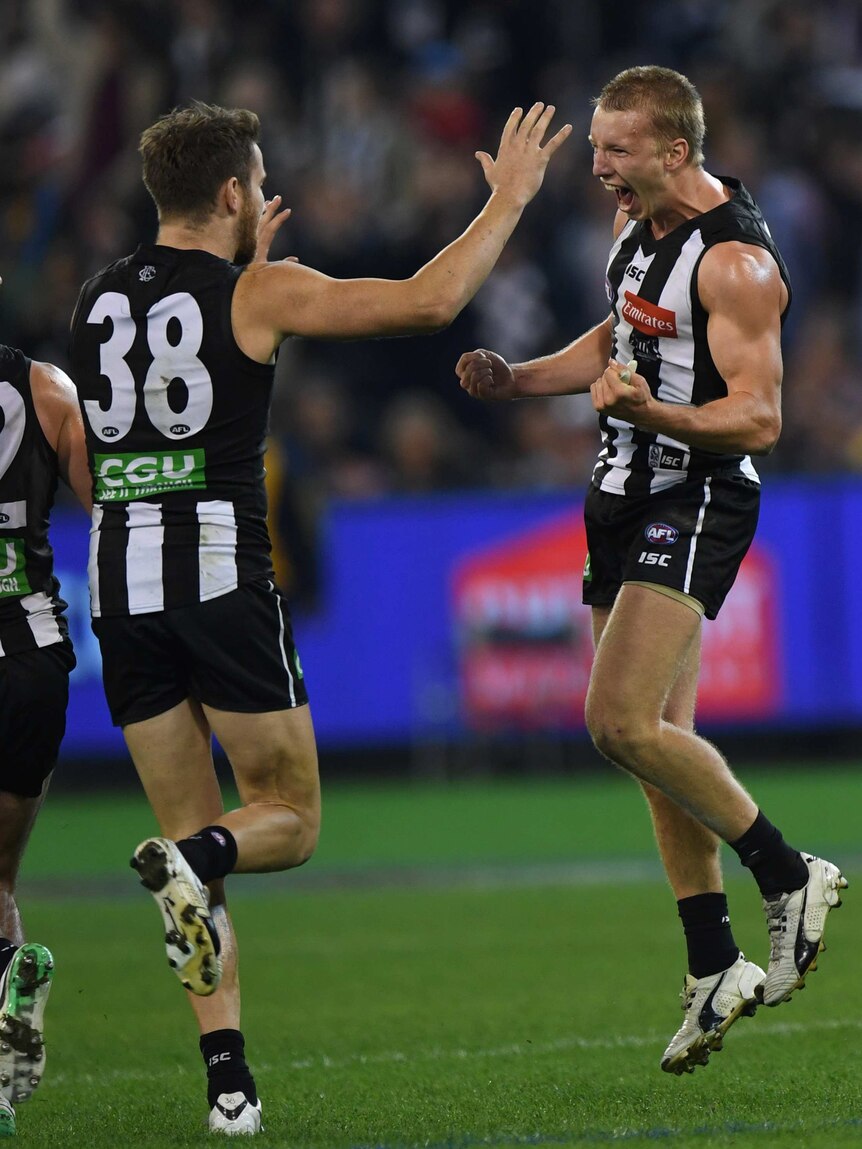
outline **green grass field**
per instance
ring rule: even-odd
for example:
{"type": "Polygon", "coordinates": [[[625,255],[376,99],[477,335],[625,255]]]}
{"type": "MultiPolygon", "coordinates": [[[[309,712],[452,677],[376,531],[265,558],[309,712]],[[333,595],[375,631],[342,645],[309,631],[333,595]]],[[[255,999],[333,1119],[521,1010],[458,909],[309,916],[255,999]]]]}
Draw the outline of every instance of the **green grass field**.
{"type": "MultiPolygon", "coordinates": [[[[858,956],[862,942],[862,850],[859,833],[862,773],[813,764],[808,770],[742,775],[789,840],[840,861],[852,882],[843,908],[829,919],[827,952],[807,989],[789,1004],[739,1022],[710,1066],[680,1080],[658,1071],[660,1053],[677,1024],[685,952],[672,898],[656,866],[645,812],[635,786],[614,775],[562,781],[433,787],[413,785],[329,789],[325,804],[325,829],[317,858],[296,874],[234,879],[233,908],[241,943],[246,1043],[264,1105],[263,1145],[321,1149],[470,1149],[474,1146],[670,1145],[675,1146],[862,1146],[862,989],[858,956]]],[[[204,1073],[190,1012],[164,958],[157,912],[126,866],[132,847],[154,827],[142,798],[53,796],[35,830],[20,894],[29,934],[55,950],[57,974],[46,1020],[48,1070],[39,1092],[18,1110],[19,1141],[41,1147],[184,1147],[207,1143],[204,1073]]],[[[736,936],[750,957],[766,963],[767,939],[755,886],[730,855],[727,865],[736,936]]]]}

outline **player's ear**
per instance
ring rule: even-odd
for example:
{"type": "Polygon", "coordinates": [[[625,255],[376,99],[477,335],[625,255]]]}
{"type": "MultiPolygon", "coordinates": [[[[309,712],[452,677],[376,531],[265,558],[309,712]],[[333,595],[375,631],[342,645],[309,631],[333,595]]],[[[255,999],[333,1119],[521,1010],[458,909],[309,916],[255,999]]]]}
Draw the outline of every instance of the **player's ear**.
{"type": "Polygon", "coordinates": [[[673,141],[671,145],[666,149],[665,156],[665,164],[668,170],[675,170],[681,167],[687,162],[690,152],[689,144],[685,139],[680,138],[673,141]]]}
{"type": "Polygon", "coordinates": [[[233,215],[238,214],[241,206],[241,198],[242,190],[239,181],[236,177],[231,177],[221,187],[218,198],[221,206],[223,204],[229,215],[233,215]]]}

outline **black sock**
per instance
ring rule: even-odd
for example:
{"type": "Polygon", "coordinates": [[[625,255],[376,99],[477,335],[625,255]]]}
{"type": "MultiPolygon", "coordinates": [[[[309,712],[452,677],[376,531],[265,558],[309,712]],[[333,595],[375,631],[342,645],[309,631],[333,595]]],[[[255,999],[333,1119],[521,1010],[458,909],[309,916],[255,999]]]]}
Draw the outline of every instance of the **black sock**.
{"type": "Polygon", "coordinates": [[[200,1048],[207,1068],[208,1082],[208,1104],[213,1108],[220,1094],[242,1092],[253,1106],[258,1102],[255,1083],[244,1057],[244,1037],[238,1029],[222,1029],[203,1034],[200,1039],[200,1048]]]}
{"type": "Polygon", "coordinates": [[[678,911],[683,924],[687,944],[689,971],[695,978],[702,978],[728,969],[738,959],[740,951],[733,937],[728,911],[727,897],[722,893],[705,893],[678,900],[678,911]]]}
{"type": "Polygon", "coordinates": [[[809,876],[808,869],[800,853],[785,842],[779,830],[759,811],[754,823],[738,840],[729,844],[738,855],[742,864],[751,870],[764,897],[773,897],[779,894],[800,889],[807,883],[809,876]]]}
{"type": "Polygon", "coordinates": [[[19,947],[13,942],[3,936],[0,940],[0,978],[4,973],[16,951],[19,947]]]}
{"type": "Polygon", "coordinates": [[[238,853],[236,842],[229,830],[222,826],[213,825],[204,828],[194,835],[176,842],[177,847],[199,879],[205,884],[213,880],[223,878],[233,870],[236,864],[238,853]]]}

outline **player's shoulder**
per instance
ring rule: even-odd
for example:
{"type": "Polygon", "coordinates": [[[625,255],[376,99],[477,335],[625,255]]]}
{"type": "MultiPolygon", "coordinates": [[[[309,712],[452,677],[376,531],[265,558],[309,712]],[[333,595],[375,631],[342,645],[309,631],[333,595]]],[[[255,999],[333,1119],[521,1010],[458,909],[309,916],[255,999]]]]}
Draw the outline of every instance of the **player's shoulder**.
{"type": "Polygon", "coordinates": [[[772,277],[780,277],[778,264],[772,253],[762,245],[743,239],[730,239],[708,248],[703,255],[700,267],[699,280],[702,285],[705,279],[714,280],[727,283],[751,281],[755,283],[761,283],[772,277]]]}
{"type": "Polygon", "coordinates": [[[787,303],[787,291],[777,262],[768,250],[755,244],[735,240],[723,243],[707,250],[702,258],[698,274],[697,288],[700,301],[708,312],[720,311],[739,315],[760,313],[762,309],[783,311],[787,303]]]}

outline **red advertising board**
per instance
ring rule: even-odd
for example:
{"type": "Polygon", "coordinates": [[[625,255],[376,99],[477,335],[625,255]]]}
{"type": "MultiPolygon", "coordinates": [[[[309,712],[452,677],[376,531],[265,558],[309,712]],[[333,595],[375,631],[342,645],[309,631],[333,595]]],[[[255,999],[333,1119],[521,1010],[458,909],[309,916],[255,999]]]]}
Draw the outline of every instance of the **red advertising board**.
{"type": "MultiPolygon", "coordinates": [[[[583,729],[583,710],[592,658],[591,611],[581,603],[581,578],[587,550],[581,514],[575,510],[468,556],[457,565],[452,577],[453,611],[457,632],[461,697],[465,721],[473,729],[583,729]]],[[[777,589],[774,570],[765,552],[753,547],[716,622],[705,622],[698,717],[757,719],[774,714],[781,700],[780,663],[775,607],[777,589]]]]}

